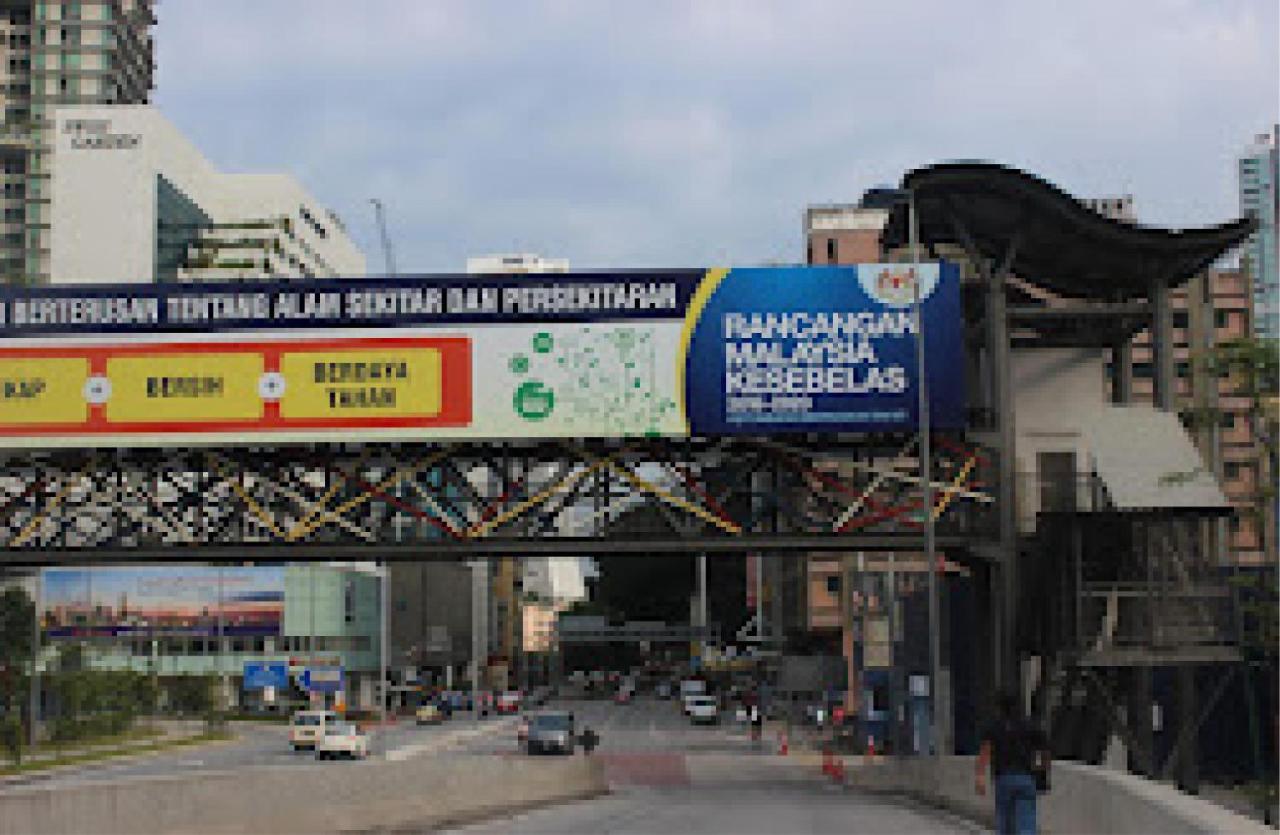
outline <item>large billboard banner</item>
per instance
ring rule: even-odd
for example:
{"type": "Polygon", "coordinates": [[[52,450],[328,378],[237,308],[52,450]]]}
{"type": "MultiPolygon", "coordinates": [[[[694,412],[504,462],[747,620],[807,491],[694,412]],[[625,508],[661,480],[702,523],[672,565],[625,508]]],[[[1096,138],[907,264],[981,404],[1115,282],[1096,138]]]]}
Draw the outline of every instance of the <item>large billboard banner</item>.
{"type": "Polygon", "coordinates": [[[958,269],[945,264],[868,264],[846,267],[746,268],[536,276],[458,276],[214,284],[8,288],[0,292],[0,446],[122,446],[187,443],[219,444],[372,439],[434,440],[771,434],[782,432],[910,432],[916,426],[915,293],[921,294],[933,421],[942,428],[962,425],[964,404],[958,269]]]}
{"type": "Polygon", "coordinates": [[[117,569],[67,568],[46,569],[42,572],[41,619],[46,636],[52,639],[116,636],[121,637],[214,637],[220,633],[227,636],[280,636],[284,605],[284,567],[131,566],[117,569]]]}

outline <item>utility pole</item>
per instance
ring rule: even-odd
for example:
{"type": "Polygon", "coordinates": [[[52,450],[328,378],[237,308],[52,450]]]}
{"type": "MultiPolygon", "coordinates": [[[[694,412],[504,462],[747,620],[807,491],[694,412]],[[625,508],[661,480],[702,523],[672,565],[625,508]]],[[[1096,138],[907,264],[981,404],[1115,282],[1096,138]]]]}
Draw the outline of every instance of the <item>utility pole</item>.
{"type": "Polygon", "coordinates": [[[377,198],[371,198],[369,202],[373,205],[375,212],[375,218],[378,225],[380,237],[384,258],[384,267],[388,275],[393,277],[397,274],[393,251],[385,220],[385,208],[383,202],[377,198]]]}

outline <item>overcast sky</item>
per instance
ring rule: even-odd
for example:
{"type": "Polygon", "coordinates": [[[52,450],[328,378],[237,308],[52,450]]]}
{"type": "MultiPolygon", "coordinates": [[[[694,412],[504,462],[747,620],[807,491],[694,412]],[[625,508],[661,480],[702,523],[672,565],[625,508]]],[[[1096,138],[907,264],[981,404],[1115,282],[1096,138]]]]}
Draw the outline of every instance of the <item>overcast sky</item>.
{"type": "Polygon", "coordinates": [[[688,266],[803,260],[802,212],[812,202],[855,201],[866,187],[898,181],[909,168],[947,159],[989,159],[1033,171],[1077,195],[1133,193],[1144,222],[1187,227],[1223,221],[1237,213],[1234,160],[1253,135],[1275,123],[1280,105],[1280,24],[1277,0],[894,0],[682,2],[342,0],[168,0],[158,5],[156,103],[224,171],[290,171],[321,201],[340,212],[376,272],[383,267],[368,197],[385,201],[400,271],[460,271],[468,255],[522,250],[571,259],[574,268],[688,266]]]}

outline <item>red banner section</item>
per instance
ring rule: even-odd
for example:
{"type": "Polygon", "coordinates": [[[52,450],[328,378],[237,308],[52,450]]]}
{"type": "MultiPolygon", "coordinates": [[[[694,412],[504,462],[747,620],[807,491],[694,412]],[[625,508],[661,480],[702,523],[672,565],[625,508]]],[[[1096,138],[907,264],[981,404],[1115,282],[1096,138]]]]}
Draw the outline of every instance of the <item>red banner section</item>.
{"type": "Polygon", "coordinates": [[[60,347],[0,347],[0,437],[63,434],[151,434],[360,428],[467,427],[472,419],[471,342],[465,337],[372,338],[217,342],[205,341],[87,345],[60,347]]]}

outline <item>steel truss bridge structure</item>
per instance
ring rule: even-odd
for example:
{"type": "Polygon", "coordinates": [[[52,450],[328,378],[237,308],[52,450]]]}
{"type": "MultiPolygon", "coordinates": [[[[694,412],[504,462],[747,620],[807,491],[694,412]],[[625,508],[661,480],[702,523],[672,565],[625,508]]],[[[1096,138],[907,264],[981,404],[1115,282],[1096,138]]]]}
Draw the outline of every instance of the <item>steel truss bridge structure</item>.
{"type": "MultiPolygon", "coordinates": [[[[890,438],[822,441],[800,438],[786,441],[740,438],[476,445],[390,443],[252,448],[76,450],[9,455],[0,468],[0,545],[8,565],[171,561],[411,560],[491,556],[631,553],[874,550],[918,550],[923,517],[916,441],[890,438]]],[[[940,550],[959,552],[994,529],[991,452],[959,438],[938,436],[933,461],[936,521],[940,550]]]]}

